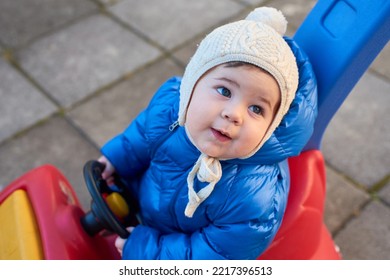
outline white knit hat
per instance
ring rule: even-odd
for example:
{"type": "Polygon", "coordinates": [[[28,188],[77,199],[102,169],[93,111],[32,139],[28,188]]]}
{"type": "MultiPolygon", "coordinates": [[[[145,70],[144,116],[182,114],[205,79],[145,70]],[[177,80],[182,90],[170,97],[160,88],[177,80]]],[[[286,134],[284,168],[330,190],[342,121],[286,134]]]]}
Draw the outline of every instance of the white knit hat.
{"type": "MultiPolygon", "coordinates": [[[[185,125],[187,111],[193,90],[198,80],[209,70],[221,64],[229,62],[244,62],[255,65],[271,74],[278,83],[281,94],[280,106],[262,141],[247,155],[242,158],[247,158],[255,154],[269,138],[277,127],[288,110],[297,90],[298,82],[298,70],[295,57],[290,48],[283,38],[287,25],[287,21],[281,12],[273,8],[263,7],[254,10],[243,20],[227,24],[216,29],[206,36],[191,59],[186,68],[180,87],[180,103],[178,120],[180,125],[185,125]]],[[[198,206],[205,198],[195,197],[191,182],[196,174],[205,181],[210,182],[208,187],[213,188],[222,174],[214,174],[209,181],[206,174],[199,174],[200,170],[221,170],[218,159],[209,160],[207,155],[202,155],[189,175],[189,205],[187,205],[186,215],[191,216],[198,206]],[[202,168],[202,163],[209,165],[202,168]]],[[[211,193],[209,189],[207,196],[211,193]]]]}

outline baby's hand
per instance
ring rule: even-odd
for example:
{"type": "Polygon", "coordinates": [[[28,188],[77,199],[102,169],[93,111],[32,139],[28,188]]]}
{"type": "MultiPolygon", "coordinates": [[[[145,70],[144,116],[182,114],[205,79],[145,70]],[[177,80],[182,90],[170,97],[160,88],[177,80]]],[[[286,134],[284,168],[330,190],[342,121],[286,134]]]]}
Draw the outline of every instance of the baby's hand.
{"type": "Polygon", "coordinates": [[[97,161],[105,165],[105,167],[101,175],[104,180],[106,180],[109,185],[112,183],[113,183],[113,176],[111,176],[115,173],[115,169],[114,167],[111,163],[105,156],[101,156],[97,161]]]}
{"type": "MultiPolygon", "coordinates": [[[[121,256],[122,256],[122,253],[124,245],[127,240],[128,239],[124,239],[118,236],[115,241],[115,245],[117,249],[121,256]]],[[[131,233],[134,229],[134,227],[128,227],[127,230],[131,233]]]]}

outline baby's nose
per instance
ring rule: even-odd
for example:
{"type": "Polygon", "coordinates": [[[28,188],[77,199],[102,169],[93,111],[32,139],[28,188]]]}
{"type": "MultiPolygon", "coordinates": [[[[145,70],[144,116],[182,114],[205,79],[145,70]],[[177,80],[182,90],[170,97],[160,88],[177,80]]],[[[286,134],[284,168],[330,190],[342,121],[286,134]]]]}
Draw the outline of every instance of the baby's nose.
{"type": "Polygon", "coordinates": [[[224,108],[224,109],[222,112],[222,117],[230,122],[234,123],[236,125],[241,125],[242,123],[243,117],[242,110],[239,105],[234,105],[236,106],[231,105],[224,108]]]}

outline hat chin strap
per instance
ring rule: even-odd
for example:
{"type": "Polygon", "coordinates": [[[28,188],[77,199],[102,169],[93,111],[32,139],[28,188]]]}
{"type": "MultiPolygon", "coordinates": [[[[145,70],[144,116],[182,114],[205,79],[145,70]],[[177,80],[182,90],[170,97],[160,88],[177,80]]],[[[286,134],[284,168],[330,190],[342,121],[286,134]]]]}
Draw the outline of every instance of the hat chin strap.
{"type": "Polygon", "coordinates": [[[222,170],[221,165],[219,160],[202,153],[198,159],[194,166],[188,175],[187,180],[189,201],[185,209],[185,215],[190,218],[191,218],[198,207],[204,200],[208,198],[212,191],[213,191],[216,184],[220,179],[222,175],[222,170]],[[208,182],[209,184],[198,192],[195,192],[194,188],[194,184],[195,174],[200,182],[208,182]]]}
{"type": "MultiPolygon", "coordinates": [[[[212,157],[208,156],[207,154],[201,153],[197,161],[187,176],[188,196],[189,201],[188,202],[185,209],[185,217],[192,218],[196,210],[201,203],[208,198],[214,189],[215,185],[218,183],[222,176],[222,169],[221,165],[220,160],[228,160],[226,159],[219,159],[212,157]],[[195,193],[194,186],[195,175],[200,182],[207,182],[210,183],[199,191],[195,193]]],[[[192,144],[197,147],[194,142],[189,131],[185,125],[184,127],[187,135],[192,144]]]]}

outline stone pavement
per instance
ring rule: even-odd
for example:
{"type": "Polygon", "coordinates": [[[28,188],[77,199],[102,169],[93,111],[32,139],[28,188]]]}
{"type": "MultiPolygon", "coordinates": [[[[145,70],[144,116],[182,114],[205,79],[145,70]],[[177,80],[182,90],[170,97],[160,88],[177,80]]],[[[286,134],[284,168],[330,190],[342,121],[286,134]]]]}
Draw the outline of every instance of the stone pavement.
{"type": "MultiPolygon", "coordinates": [[[[292,35],[316,1],[310,0],[213,0],[184,1],[180,0],[0,0],[0,185],[4,187],[28,170],[45,163],[50,163],[58,167],[73,185],[84,207],[88,207],[90,197],[86,192],[82,176],[83,163],[99,156],[99,147],[117,133],[123,130],[146,104],[159,85],[171,75],[182,75],[185,65],[200,39],[209,31],[220,24],[243,17],[255,6],[266,4],[281,9],[290,23],[288,35],[292,35]]],[[[325,220],[345,259],[390,259],[390,128],[387,122],[390,118],[390,48],[388,44],[355,88],[331,123],[325,135],[322,148],[327,164],[327,196],[325,220]]]]}

